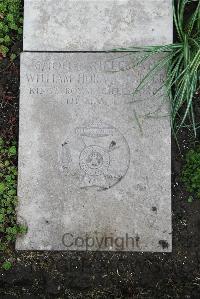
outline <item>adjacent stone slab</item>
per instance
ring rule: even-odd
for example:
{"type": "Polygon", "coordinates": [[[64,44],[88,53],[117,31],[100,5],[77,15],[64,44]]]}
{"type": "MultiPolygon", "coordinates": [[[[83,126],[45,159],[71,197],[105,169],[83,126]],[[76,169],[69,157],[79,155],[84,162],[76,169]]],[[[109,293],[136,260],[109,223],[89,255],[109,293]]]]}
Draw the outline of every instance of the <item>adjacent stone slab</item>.
{"type": "Polygon", "coordinates": [[[22,250],[113,250],[136,251],[171,251],[171,148],[170,121],[168,104],[161,89],[156,93],[163,82],[164,73],[160,73],[144,90],[133,97],[132,92],[154,61],[136,68],[132,67],[138,60],[138,54],[128,53],[22,53],[21,58],[20,134],[19,139],[19,173],[18,194],[19,198],[18,219],[28,225],[28,234],[17,239],[16,248],[22,250]]]}
{"type": "Polygon", "coordinates": [[[146,1],[136,0],[105,0],[101,1],[87,0],[61,0],[57,1],[53,0],[25,0],[24,7],[24,51],[81,51],[110,50],[117,47],[126,47],[142,45],[162,44],[171,43],[173,35],[172,34],[173,23],[172,10],[172,0],[150,0],[146,1]]]}

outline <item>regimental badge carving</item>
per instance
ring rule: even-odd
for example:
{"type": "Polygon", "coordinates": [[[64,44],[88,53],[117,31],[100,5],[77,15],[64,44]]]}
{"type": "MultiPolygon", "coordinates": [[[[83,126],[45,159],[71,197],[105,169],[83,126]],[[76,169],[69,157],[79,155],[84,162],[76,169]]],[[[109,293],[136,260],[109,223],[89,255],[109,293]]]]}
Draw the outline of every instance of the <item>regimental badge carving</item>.
{"type": "Polygon", "coordinates": [[[124,136],[117,129],[110,125],[100,122],[93,122],[91,123],[87,123],[82,126],[74,128],[73,132],[71,132],[71,136],[62,144],[62,165],[64,173],[72,178],[73,182],[81,188],[95,188],[98,190],[106,190],[117,184],[126,175],[130,162],[130,150],[127,142],[124,136]]]}

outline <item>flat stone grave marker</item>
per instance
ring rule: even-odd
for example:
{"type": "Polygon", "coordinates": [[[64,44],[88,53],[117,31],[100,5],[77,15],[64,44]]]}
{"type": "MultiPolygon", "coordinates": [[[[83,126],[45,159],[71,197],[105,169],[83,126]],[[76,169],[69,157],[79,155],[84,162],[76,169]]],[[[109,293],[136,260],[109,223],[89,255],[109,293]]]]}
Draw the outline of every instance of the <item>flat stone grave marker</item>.
{"type": "Polygon", "coordinates": [[[161,71],[147,87],[133,97],[132,92],[155,61],[155,59],[133,69],[134,64],[138,59],[138,54],[128,53],[22,53],[21,58],[20,131],[19,142],[18,220],[28,226],[27,234],[17,239],[16,248],[20,250],[66,250],[139,251],[170,252],[172,247],[171,242],[171,136],[168,100],[163,95],[164,91],[158,88],[163,84],[165,73],[161,71]]]}
{"type": "Polygon", "coordinates": [[[172,19],[172,0],[149,0],[145,1],[137,0],[86,0],[61,0],[57,1],[53,0],[24,0],[24,51],[89,51],[110,50],[117,47],[125,47],[147,45],[172,43],[172,32],[173,28],[172,19]]]}

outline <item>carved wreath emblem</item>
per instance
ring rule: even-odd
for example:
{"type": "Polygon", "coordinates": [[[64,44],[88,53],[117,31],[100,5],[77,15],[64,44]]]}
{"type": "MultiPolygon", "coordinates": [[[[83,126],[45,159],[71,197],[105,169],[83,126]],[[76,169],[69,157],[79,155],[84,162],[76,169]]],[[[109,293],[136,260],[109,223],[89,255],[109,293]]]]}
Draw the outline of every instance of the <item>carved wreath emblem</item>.
{"type": "Polygon", "coordinates": [[[117,129],[110,125],[104,124],[101,122],[86,124],[84,126],[76,127],[71,137],[66,140],[62,146],[62,166],[65,174],[71,176],[75,184],[82,188],[89,188],[93,187],[99,190],[105,190],[110,188],[119,182],[125,175],[128,169],[130,161],[130,152],[128,144],[125,138],[117,129]]]}

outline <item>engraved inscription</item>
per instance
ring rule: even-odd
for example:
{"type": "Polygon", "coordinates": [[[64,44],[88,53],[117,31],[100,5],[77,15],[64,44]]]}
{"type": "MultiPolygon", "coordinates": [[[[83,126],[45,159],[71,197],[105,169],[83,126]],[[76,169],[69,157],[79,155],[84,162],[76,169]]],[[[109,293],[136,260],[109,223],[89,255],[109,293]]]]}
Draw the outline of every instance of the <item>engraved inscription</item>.
{"type": "Polygon", "coordinates": [[[72,178],[73,182],[81,188],[95,188],[98,190],[105,190],[110,188],[119,182],[126,174],[129,167],[130,159],[130,150],[127,142],[124,136],[117,129],[110,125],[100,122],[94,122],[90,123],[86,123],[84,126],[76,127],[73,131],[73,136],[68,138],[64,143],[62,147],[62,165],[64,174],[72,178]]]}
{"type": "Polygon", "coordinates": [[[145,103],[145,115],[153,112],[155,105],[155,98],[162,98],[162,91],[156,81],[162,81],[163,73],[158,75],[149,83],[148,87],[143,89],[133,96],[133,92],[143,78],[144,74],[151,69],[151,64],[145,65],[141,68],[134,67],[139,58],[134,56],[121,54],[117,54],[115,58],[111,57],[104,60],[100,59],[94,60],[89,58],[86,64],[85,61],[69,61],[66,59],[61,60],[53,59],[39,59],[33,60],[31,66],[25,75],[26,88],[28,88],[28,92],[31,97],[37,96],[42,98],[44,102],[51,101],[55,101],[54,97],[58,97],[64,101],[68,105],[75,109],[79,106],[94,106],[91,108],[98,109],[99,106],[106,109],[116,107],[120,111],[124,105],[131,105],[136,111],[139,105],[143,102],[145,103]],[[134,76],[132,76],[133,66],[134,70],[134,76]]]}

